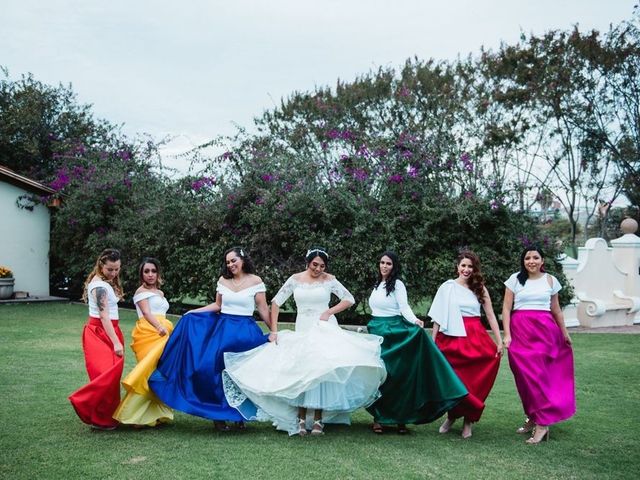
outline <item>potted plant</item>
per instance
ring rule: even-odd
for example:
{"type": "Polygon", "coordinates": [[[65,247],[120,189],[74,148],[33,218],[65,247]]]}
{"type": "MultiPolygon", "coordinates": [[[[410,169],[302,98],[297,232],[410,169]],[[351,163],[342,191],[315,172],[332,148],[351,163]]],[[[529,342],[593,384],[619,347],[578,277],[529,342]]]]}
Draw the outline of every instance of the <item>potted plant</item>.
{"type": "Polygon", "coordinates": [[[14,279],[12,271],[7,267],[0,265],[0,299],[8,299],[12,297],[13,293],[15,279],[14,279]]]}

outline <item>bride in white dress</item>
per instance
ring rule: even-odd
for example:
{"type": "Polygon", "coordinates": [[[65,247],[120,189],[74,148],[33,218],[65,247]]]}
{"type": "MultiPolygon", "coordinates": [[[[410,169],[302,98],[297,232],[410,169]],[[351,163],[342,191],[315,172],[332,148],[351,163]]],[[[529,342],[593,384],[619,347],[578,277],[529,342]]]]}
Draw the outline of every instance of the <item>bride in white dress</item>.
{"type": "Polygon", "coordinates": [[[375,401],[379,396],[379,387],[387,377],[385,367],[380,357],[382,337],[345,331],[339,327],[335,315],[354,304],[353,296],[334,276],[324,272],[329,258],[323,249],[316,248],[308,251],[306,257],[307,269],[290,277],[272,300],[271,329],[275,331],[280,307],[293,293],[297,310],[295,332],[286,330],[278,333],[278,340],[243,353],[225,353],[224,387],[229,405],[236,407],[246,419],[272,421],[277,428],[291,434],[305,435],[310,425],[312,434],[322,434],[324,423],[350,423],[350,413],[375,401]],[[328,308],[332,293],[340,299],[340,303],[328,308]]]}

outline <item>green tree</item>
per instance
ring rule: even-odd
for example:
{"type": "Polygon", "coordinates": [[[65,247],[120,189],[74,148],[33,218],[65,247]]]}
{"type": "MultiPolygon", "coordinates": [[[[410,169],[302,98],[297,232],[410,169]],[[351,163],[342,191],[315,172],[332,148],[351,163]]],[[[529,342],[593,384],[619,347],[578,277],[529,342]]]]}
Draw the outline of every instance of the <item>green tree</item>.
{"type": "Polygon", "coordinates": [[[32,75],[24,75],[18,80],[12,80],[7,69],[0,67],[0,150],[2,154],[2,163],[16,172],[41,181],[49,181],[60,163],[59,156],[69,151],[71,145],[81,148],[104,146],[112,143],[117,130],[114,126],[103,120],[96,120],[91,111],[91,106],[80,104],[70,86],[59,85],[54,87],[35,80],[32,75]]]}

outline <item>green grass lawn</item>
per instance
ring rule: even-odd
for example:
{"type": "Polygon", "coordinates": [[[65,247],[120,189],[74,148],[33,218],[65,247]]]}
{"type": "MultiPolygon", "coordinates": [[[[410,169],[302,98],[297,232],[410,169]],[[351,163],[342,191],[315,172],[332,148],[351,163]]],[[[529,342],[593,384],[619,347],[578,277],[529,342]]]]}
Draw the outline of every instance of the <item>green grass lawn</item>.
{"type": "MultiPolygon", "coordinates": [[[[637,478],[640,462],[640,424],[637,419],[640,401],[639,335],[574,334],[578,412],[574,418],[552,428],[550,442],[534,446],[525,445],[524,438],[513,433],[523,417],[510,369],[505,358],[481,422],[476,425],[471,440],[461,440],[459,424],[446,436],[437,432],[439,422],[411,428],[411,434],[403,437],[391,432],[377,437],[369,431],[371,418],[363,409],[354,414],[352,427],[327,427],[325,437],[289,437],[266,424],[250,424],[246,432],[217,433],[209,421],[176,412],[175,423],[161,428],[138,430],[124,428],[111,432],[94,431],[79,421],[66,397],[87,380],[79,336],[86,317],[86,306],[66,304],[0,305],[0,478],[14,479],[97,478],[129,479],[200,478],[233,479],[256,478],[300,479],[317,478],[339,479],[498,478],[637,478]]],[[[135,320],[135,312],[126,311],[122,313],[122,330],[128,339],[135,320]]],[[[125,374],[134,364],[134,354],[127,348],[125,374]]]]}

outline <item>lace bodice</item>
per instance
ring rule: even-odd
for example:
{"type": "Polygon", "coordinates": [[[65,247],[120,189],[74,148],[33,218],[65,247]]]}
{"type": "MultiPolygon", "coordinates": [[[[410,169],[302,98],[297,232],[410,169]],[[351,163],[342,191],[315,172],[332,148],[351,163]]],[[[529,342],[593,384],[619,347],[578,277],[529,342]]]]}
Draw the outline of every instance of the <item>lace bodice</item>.
{"type": "MultiPolygon", "coordinates": [[[[296,305],[297,316],[296,321],[296,331],[306,330],[319,320],[319,315],[328,308],[332,293],[342,300],[346,300],[355,304],[355,299],[347,289],[335,278],[321,282],[308,283],[300,282],[292,276],[288,279],[275,296],[272,301],[280,307],[293,294],[296,305]]],[[[337,325],[337,321],[333,315],[328,321],[337,325]]]]}

